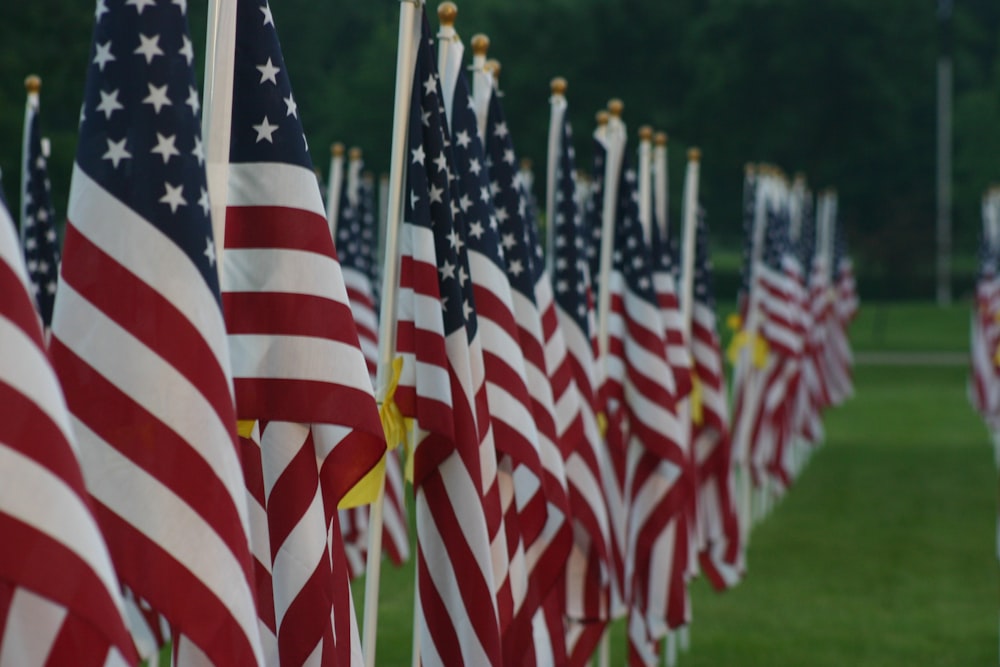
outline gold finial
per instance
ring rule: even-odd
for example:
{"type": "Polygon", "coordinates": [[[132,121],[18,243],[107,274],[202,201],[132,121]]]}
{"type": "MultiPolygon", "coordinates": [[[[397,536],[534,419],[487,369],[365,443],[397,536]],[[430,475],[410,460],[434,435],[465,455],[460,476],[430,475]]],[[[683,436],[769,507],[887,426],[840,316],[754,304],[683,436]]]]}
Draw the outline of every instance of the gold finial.
{"type": "Polygon", "coordinates": [[[610,115],[606,110],[601,110],[596,113],[596,121],[599,126],[603,126],[607,125],[609,121],[610,115]]]}
{"type": "Polygon", "coordinates": [[[567,82],[565,78],[557,76],[550,81],[550,90],[553,95],[564,95],[567,88],[567,82]]]}
{"type": "Polygon", "coordinates": [[[336,142],[331,145],[331,155],[334,157],[342,157],[345,151],[345,147],[343,143],[339,142],[336,142]]]}
{"type": "Polygon", "coordinates": [[[668,142],[668,137],[667,133],[663,132],[655,132],[653,139],[655,146],[667,146],[668,142]]]}
{"type": "Polygon", "coordinates": [[[648,125],[642,125],[638,130],[638,135],[640,140],[648,142],[652,140],[653,134],[653,128],[648,125]]]}
{"type": "Polygon", "coordinates": [[[757,172],[757,167],[751,162],[747,162],[744,166],[744,171],[747,176],[754,176],[757,172]]]}
{"type": "Polygon", "coordinates": [[[501,65],[499,61],[495,59],[488,59],[484,64],[484,71],[491,75],[498,80],[500,75],[501,69],[501,65]]]}
{"type": "Polygon", "coordinates": [[[620,118],[622,114],[624,108],[624,104],[620,99],[616,98],[612,98],[608,103],[607,107],[610,114],[613,116],[620,118]]]}
{"type": "Polygon", "coordinates": [[[700,162],[701,156],[701,150],[696,147],[692,147],[687,151],[687,155],[688,161],[693,162],[700,162]]]}
{"type": "Polygon", "coordinates": [[[362,160],[362,149],[359,147],[351,147],[348,152],[349,160],[353,161],[362,160]]]}
{"type": "Polygon", "coordinates": [[[471,38],[471,45],[473,50],[473,54],[477,56],[486,56],[490,46],[490,40],[488,36],[479,32],[471,38]]]}
{"type": "Polygon", "coordinates": [[[533,162],[530,158],[526,157],[521,159],[520,164],[520,169],[523,171],[531,171],[533,166],[533,162]]]}
{"type": "Polygon", "coordinates": [[[41,79],[36,75],[32,74],[32,75],[27,76],[24,82],[25,88],[28,93],[38,93],[40,89],[41,85],[41,79]]]}
{"type": "Polygon", "coordinates": [[[454,25],[458,11],[457,5],[453,2],[447,1],[439,3],[437,10],[439,20],[441,27],[451,27],[454,25]]]}

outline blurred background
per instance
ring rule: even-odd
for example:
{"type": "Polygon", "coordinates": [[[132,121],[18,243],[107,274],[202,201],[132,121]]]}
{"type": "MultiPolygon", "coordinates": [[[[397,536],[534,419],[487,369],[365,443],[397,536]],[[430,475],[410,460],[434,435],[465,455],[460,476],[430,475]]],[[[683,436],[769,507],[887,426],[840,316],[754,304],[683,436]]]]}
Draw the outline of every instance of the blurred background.
{"type": "MultiPolygon", "coordinates": [[[[737,291],[743,168],[746,162],[769,161],[790,172],[804,171],[813,189],[836,187],[863,300],[934,299],[936,62],[946,46],[935,0],[536,0],[530,3],[478,0],[460,4],[456,27],[466,43],[478,31],[492,38],[490,56],[501,60],[505,108],[519,155],[544,165],[550,78],[564,75],[580,167],[589,165],[594,113],[612,97],[621,97],[630,130],[647,123],[670,134],[673,203],[679,203],[685,148],[696,144],[703,149],[702,196],[712,226],[717,264],[716,291],[723,299],[737,291]]],[[[398,17],[397,1],[273,0],[272,10],[315,164],[326,172],[331,141],[361,146],[368,167],[379,173],[388,169],[398,17]]],[[[37,0],[5,4],[0,25],[0,163],[10,205],[17,208],[25,75],[40,75],[43,132],[52,139],[50,170],[58,216],[64,216],[93,20],[93,3],[83,0],[37,0]]],[[[960,299],[970,296],[975,276],[981,193],[1000,176],[1000,6],[997,0],[954,0],[949,32],[954,65],[953,184],[953,294],[960,299]]],[[[199,67],[203,67],[207,0],[187,0],[199,67]]],[[[436,4],[427,7],[434,26],[436,4]]]]}

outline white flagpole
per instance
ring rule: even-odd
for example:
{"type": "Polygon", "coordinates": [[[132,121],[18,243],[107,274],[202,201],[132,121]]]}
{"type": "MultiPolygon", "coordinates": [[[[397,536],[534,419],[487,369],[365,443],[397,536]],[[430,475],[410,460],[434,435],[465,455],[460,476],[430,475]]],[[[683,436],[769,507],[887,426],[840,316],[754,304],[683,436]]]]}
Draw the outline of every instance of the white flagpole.
{"type": "Polygon", "coordinates": [[[348,165],[345,182],[347,198],[349,203],[352,207],[356,207],[359,201],[363,164],[363,151],[358,147],[351,147],[348,152],[348,165]]]}
{"type": "Polygon", "coordinates": [[[545,206],[546,222],[546,266],[549,276],[554,275],[555,195],[559,155],[561,154],[562,125],[568,105],[565,96],[567,81],[561,77],[554,77],[550,83],[551,96],[550,101],[550,119],[548,137],[548,149],[546,171],[546,202],[545,206]]]}
{"type": "Polygon", "coordinates": [[[461,74],[461,67],[464,54],[464,46],[454,27],[458,9],[454,3],[446,1],[439,4],[437,11],[439,22],[439,30],[437,34],[438,68],[444,98],[445,114],[450,129],[453,113],[453,106],[454,92],[458,78],[461,74]]]}
{"type": "Polygon", "coordinates": [[[23,247],[25,236],[28,203],[27,196],[27,187],[29,179],[30,165],[28,164],[30,147],[30,126],[40,107],[39,96],[41,80],[38,76],[32,74],[25,78],[26,99],[24,119],[21,161],[21,184],[20,221],[20,238],[23,247]]]}
{"type": "Polygon", "coordinates": [[[217,267],[221,280],[223,263],[226,209],[228,201],[229,156],[231,137],[236,31],[236,3],[223,0],[208,0],[208,24],[206,40],[206,64],[202,114],[202,131],[205,154],[205,163],[217,267]]]}
{"type": "Polygon", "coordinates": [[[667,156],[668,135],[664,132],[658,132],[654,134],[653,169],[654,203],[657,221],[661,238],[665,239],[669,238],[669,170],[667,156]]]}
{"type": "MultiPolygon", "coordinates": [[[[398,41],[389,183],[386,210],[379,333],[379,362],[376,384],[377,395],[381,403],[389,384],[395,352],[396,315],[399,263],[398,238],[403,213],[406,159],[411,94],[421,27],[419,11],[422,7],[421,0],[403,0],[400,4],[400,19],[398,41]]],[[[370,507],[368,552],[367,556],[362,647],[366,667],[374,667],[375,661],[382,545],[384,490],[384,477],[377,497],[370,507]]],[[[415,608],[415,625],[418,615],[415,608]]]]}
{"type": "Polygon", "coordinates": [[[472,78],[472,97],[477,119],[477,130],[485,145],[487,119],[489,102],[495,85],[495,79],[499,74],[499,70],[491,71],[487,64],[487,54],[491,43],[489,37],[482,33],[473,35],[470,43],[473,51],[472,78]]]}
{"type": "Polygon", "coordinates": [[[327,199],[327,218],[332,237],[335,239],[339,219],[339,204],[343,182],[344,156],[345,149],[343,143],[336,142],[331,145],[331,158],[328,178],[327,199]]]}
{"type": "Polygon", "coordinates": [[[639,128],[638,135],[640,140],[638,162],[639,219],[642,227],[644,239],[648,246],[652,237],[653,185],[652,181],[653,155],[652,143],[653,133],[652,127],[645,125],[639,128]]]}
{"type": "Polygon", "coordinates": [[[682,206],[682,220],[681,279],[679,297],[682,319],[682,328],[684,339],[690,343],[693,307],[693,288],[695,257],[695,245],[697,224],[701,151],[697,148],[690,148],[687,154],[688,161],[686,170],[682,206]]]}

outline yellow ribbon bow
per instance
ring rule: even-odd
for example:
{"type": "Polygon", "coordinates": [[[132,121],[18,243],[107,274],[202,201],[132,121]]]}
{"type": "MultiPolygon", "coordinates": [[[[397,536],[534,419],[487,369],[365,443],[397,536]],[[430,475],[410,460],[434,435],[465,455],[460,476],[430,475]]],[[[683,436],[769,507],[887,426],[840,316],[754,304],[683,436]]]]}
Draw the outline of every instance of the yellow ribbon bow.
{"type": "Polygon", "coordinates": [[[690,395],[690,412],[693,424],[700,425],[704,422],[703,406],[702,404],[703,398],[703,391],[701,382],[697,375],[692,374],[691,379],[692,383],[692,387],[690,395]]]}
{"type": "Polygon", "coordinates": [[[742,328],[742,320],[740,316],[734,313],[727,318],[727,326],[736,332],[731,340],[727,350],[727,357],[732,365],[736,365],[744,347],[751,346],[751,361],[756,368],[763,368],[766,364],[769,348],[767,341],[758,334],[750,335],[748,331],[742,328]]]}

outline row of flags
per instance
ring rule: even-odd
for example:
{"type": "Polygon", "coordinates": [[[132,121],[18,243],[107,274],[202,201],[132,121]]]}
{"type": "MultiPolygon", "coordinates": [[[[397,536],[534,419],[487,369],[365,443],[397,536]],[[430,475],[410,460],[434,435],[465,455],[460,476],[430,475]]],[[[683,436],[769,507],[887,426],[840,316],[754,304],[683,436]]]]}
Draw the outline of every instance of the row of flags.
{"type": "Polygon", "coordinates": [[[630,665],[671,662],[670,641],[693,620],[688,585],[702,573],[720,591],[735,585],[745,573],[751,502],[764,509],[789,486],[810,448],[822,440],[821,412],[852,394],[847,327],[857,310],[857,296],[832,193],[817,198],[764,166],[746,174],[744,220],[747,240],[739,330],[729,351],[736,371],[730,400],[712,285],[708,225],[697,194],[700,153],[689,152],[681,220],[670,233],[665,136],[640,129],[638,150],[629,149],[620,102],[599,117],[589,177],[578,176],[564,80],[553,80],[545,203],[536,203],[504,115],[497,63],[487,60],[488,39],[475,37],[470,78],[450,2],[439,7],[440,31],[433,33],[421,5],[402,4],[398,143],[398,211],[389,204],[385,262],[379,260],[375,187],[359,152],[333,148],[327,192],[318,183],[267,1],[237,0],[219,26],[203,120],[185,3],[165,0],[98,0],[61,258],[38,117],[38,81],[27,83],[21,240],[0,220],[0,273],[9,285],[0,307],[0,388],[16,410],[0,449],[12,479],[0,489],[0,518],[21,547],[0,551],[0,665],[80,663],[138,664],[170,641],[177,665],[373,665],[377,596],[366,593],[363,643],[349,581],[363,574],[375,585],[383,551],[395,564],[416,561],[415,652],[424,665],[587,665],[606,639],[609,623],[627,617],[630,665]],[[410,536],[404,478],[412,484],[415,536],[410,536]]]}

